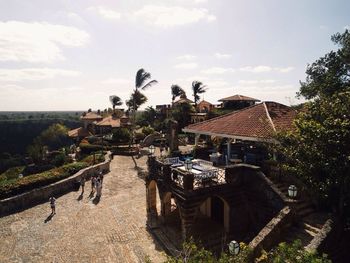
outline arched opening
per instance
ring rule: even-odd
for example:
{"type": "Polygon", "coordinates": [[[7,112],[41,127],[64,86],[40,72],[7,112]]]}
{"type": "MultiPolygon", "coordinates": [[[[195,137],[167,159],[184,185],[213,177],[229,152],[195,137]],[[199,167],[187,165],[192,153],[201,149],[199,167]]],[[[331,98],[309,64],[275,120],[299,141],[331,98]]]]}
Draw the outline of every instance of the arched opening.
{"type": "Polygon", "coordinates": [[[211,199],[211,216],[212,220],[222,225],[224,225],[224,202],[219,197],[215,196],[214,195],[211,199]]]}
{"type": "Polygon", "coordinates": [[[229,222],[230,208],[227,202],[222,198],[218,196],[211,196],[206,199],[199,207],[198,220],[205,220],[210,219],[213,224],[219,226],[223,227],[225,230],[225,232],[229,232],[229,222]]]}

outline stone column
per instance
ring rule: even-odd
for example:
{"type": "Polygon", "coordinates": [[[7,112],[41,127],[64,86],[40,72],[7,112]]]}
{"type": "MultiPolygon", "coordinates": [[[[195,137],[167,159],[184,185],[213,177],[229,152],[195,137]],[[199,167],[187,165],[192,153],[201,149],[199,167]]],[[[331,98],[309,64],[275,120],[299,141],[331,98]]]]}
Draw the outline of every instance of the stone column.
{"type": "Polygon", "coordinates": [[[195,146],[199,145],[198,144],[199,139],[200,135],[201,134],[195,134],[195,146]]]}
{"type": "Polygon", "coordinates": [[[192,236],[192,229],[195,219],[196,213],[196,209],[194,208],[181,208],[181,214],[180,212],[181,218],[181,224],[182,238],[184,242],[192,236]]]}

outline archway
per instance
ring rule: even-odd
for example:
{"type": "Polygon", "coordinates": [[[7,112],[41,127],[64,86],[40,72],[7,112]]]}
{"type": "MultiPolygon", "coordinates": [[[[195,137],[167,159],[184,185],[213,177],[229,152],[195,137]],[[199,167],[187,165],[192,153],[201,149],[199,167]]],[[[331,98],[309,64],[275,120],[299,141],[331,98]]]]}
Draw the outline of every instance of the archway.
{"type": "Polygon", "coordinates": [[[209,197],[200,205],[199,210],[200,215],[209,218],[218,224],[224,227],[226,232],[229,232],[229,226],[230,208],[227,202],[222,198],[218,196],[212,196],[210,197],[209,197]]]}

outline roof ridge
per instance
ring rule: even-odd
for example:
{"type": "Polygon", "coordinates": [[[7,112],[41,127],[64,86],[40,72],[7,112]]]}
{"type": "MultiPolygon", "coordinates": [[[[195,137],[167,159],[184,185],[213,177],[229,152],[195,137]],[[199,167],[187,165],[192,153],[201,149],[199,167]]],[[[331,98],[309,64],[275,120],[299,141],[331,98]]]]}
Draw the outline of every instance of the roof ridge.
{"type": "Polygon", "coordinates": [[[264,107],[268,118],[275,133],[276,131],[276,129],[271,117],[269,113],[268,109],[266,105],[266,102],[263,102],[264,107]]]}
{"type": "Polygon", "coordinates": [[[189,125],[185,127],[186,129],[186,127],[195,125],[203,123],[208,123],[214,120],[224,117],[231,115],[237,114],[238,113],[244,110],[246,110],[250,108],[256,107],[262,104],[264,102],[260,102],[262,103],[255,104],[238,110],[227,113],[210,119],[200,122],[192,124],[189,125]]]}

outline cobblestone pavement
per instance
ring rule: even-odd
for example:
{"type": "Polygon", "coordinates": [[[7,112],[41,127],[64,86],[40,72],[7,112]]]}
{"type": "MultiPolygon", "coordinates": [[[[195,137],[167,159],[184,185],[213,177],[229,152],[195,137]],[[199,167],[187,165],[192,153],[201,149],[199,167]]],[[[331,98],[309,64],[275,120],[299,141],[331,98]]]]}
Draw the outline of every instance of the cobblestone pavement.
{"type": "MultiPolygon", "coordinates": [[[[49,221],[45,223],[51,211],[48,203],[39,205],[21,212],[0,219],[0,262],[144,262],[148,255],[153,262],[162,262],[165,258],[164,254],[159,246],[146,230],[145,188],[143,180],[138,177],[130,157],[115,156],[111,164],[111,172],[105,175],[104,180],[101,200],[97,203],[89,197],[91,187],[89,181],[85,186],[85,194],[79,199],[80,192],[71,192],[57,199],[56,206],[56,215],[49,221]]],[[[145,168],[146,156],[136,161],[145,168]]]]}

